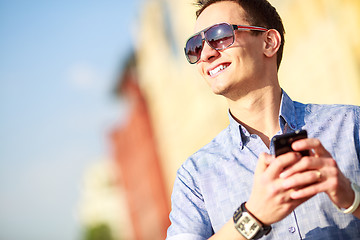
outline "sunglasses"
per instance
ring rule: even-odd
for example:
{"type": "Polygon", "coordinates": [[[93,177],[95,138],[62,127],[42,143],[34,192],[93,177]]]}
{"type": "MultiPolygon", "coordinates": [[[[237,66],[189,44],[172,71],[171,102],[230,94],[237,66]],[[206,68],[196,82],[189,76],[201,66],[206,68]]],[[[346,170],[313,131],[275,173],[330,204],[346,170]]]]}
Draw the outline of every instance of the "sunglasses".
{"type": "Polygon", "coordinates": [[[195,34],[188,39],[184,48],[186,57],[189,63],[193,64],[197,63],[200,59],[202,50],[204,45],[204,39],[210,47],[216,50],[222,50],[227,48],[231,46],[234,42],[235,37],[234,32],[236,30],[246,30],[263,31],[267,31],[268,29],[262,27],[239,25],[233,25],[226,23],[220,23],[211,26],[195,34]]]}

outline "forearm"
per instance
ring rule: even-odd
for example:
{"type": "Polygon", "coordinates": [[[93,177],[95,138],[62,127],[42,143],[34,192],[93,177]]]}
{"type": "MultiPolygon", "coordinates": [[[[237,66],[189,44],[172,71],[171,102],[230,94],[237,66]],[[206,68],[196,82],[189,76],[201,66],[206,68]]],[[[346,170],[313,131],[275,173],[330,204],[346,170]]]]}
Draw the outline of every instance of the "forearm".
{"type": "Polygon", "coordinates": [[[232,219],[231,219],[215,234],[208,240],[222,240],[224,239],[229,240],[246,240],[236,229],[234,226],[234,223],[232,219]]]}

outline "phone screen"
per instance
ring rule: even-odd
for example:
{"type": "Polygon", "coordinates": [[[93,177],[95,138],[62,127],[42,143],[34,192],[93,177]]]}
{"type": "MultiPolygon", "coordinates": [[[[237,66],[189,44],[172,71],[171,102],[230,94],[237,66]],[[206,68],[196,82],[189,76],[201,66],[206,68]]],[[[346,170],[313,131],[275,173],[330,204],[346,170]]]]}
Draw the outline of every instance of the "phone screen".
{"type": "MultiPolygon", "coordinates": [[[[273,139],[275,154],[276,157],[282,154],[292,151],[294,151],[291,146],[293,142],[294,142],[301,139],[307,138],[307,131],[305,130],[297,130],[297,131],[280,135],[275,136],[273,139]]],[[[299,152],[304,156],[308,156],[310,155],[308,150],[304,151],[299,152]]]]}

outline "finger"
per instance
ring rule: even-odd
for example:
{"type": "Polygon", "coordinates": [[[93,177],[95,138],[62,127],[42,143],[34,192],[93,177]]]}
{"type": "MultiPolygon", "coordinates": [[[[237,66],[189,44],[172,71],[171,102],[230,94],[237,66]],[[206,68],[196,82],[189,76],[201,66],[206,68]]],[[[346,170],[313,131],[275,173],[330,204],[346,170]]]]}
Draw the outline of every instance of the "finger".
{"type": "Polygon", "coordinates": [[[330,153],[324,148],[319,139],[313,138],[306,138],[308,139],[303,139],[296,141],[292,144],[292,147],[294,151],[313,150],[315,154],[315,156],[330,157],[331,157],[330,153]]]}
{"type": "Polygon", "coordinates": [[[318,182],[320,183],[313,184],[303,188],[292,191],[290,194],[291,199],[295,199],[293,200],[299,199],[311,197],[321,192],[323,192],[325,191],[324,184],[323,182],[318,182]]]}
{"type": "Polygon", "coordinates": [[[303,157],[298,161],[286,169],[280,174],[280,178],[286,178],[296,173],[302,172],[308,170],[317,170],[321,168],[322,166],[321,159],[315,157],[311,157],[305,156],[307,157],[303,157]]]}
{"type": "Polygon", "coordinates": [[[318,170],[310,170],[312,171],[308,171],[300,173],[295,174],[292,176],[286,179],[282,182],[282,187],[283,185],[284,189],[295,189],[312,184],[317,183],[320,181],[321,181],[322,175],[322,173],[318,170]]]}
{"type": "Polygon", "coordinates": [[[267,168],[268,166],[271,162],[273,157],[270,155],[264,152],[260,154],[259,157],[255,172],[263,173],[267,168]]]}
{"type": "Polygon", "coordinates": [[[277,157],[273,160],[269,166],[267,172],[268,170],[269,175],[273,177],[273,178],[277,178],[284,170],[285,169],[291,166],[301,159],[301,154],[297,152],[288,152],[277,157]]]}
{"type": "Polygon", "coordinates": [[[275,159],[274,155],[269,155],[271,154],[264,153],[264,157],[263,155],[265,163],[267,166],[271,164],[275,159]]]}

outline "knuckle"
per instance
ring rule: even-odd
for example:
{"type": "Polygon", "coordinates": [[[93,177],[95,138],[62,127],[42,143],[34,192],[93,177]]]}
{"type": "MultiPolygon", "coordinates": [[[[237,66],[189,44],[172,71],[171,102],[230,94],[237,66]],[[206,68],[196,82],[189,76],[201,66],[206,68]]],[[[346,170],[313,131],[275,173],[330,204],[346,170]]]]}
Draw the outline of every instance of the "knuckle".
{"type": "Polygon", "coordinates": [[[281,191],[280,187],[278,187],[280,186],[276,184],[272,184],[268,189],[268,192],[270,196],[275,196],[279,195],[279,194],[281,191]]]}
{"type": "Polygon", "coordinates": [[[327,165],[331,167],[335,167],[336,169],[337,165],[337,164],[335,160],[331,158],[327,158],[327,165]]]}
{"type": "Polygon", "coordinates": [[[273,164],[276,169],[282,169],[285,165],[284,161],[282,157],[278,158],[277,160],[276,162],[275,160],[273,164]]]}
{"type": "Polygon", "coordinates": [[[292,211],[293,208],[292,205],[288,204],[283,204],[283,209],[282,210],[286,212],[288,212],[292,211]]]}
{"type": "MultiPolygon", "coordinates": [[[[280,195],[282,196],[279,196],[278,201],[279,204],[283,204],[288,202],[288,198],[284,195],[280,195]]],[[[286,203],[284,207],[288,205],[286,203]]]]}
{"type": "Polygon", "coordinates": [[[339,187],[339,183],[338,178],[333,178],[329,180],[329,188],[332,189],[337,189],[339,187]]]}
{"type": "Polygon", "coordinates": [[[335,162],[330,163],[333,164],[329,167],[327,167],[329,174],[337,179],[340,175],[341,172],[340,171],[337,167],[335,162]]]}
{"type": "Polygon", "coordinates": [[[312,161],[311,157],[305,156],[307,157],[303,157],[302,162],[302,164],[305,165],[303,166],[307,168],[310,167],[310,166],[312,162],[312,161]]]}
{"type": "Polygon", "coordinates": [[[314,139],[313,142],[314,146],[318,147],[321,146],[321,143],[319,139],[314,139]]]}

